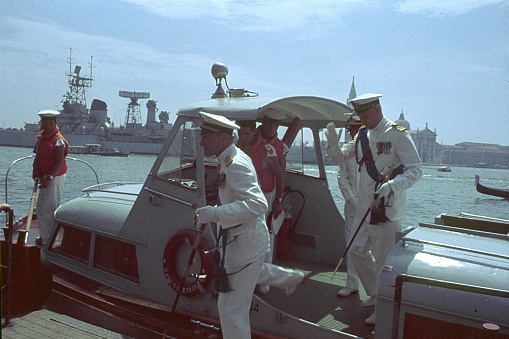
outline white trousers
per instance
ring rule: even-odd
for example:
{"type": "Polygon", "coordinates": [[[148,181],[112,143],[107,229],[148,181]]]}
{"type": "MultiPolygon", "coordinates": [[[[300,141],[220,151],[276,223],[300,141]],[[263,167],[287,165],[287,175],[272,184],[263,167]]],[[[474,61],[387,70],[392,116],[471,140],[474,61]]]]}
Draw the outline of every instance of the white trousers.
{"type": "Polygon", "coordinates": [[[228,278],[232,291],[228,293],[219,293],[218,306],[223,337],[226,339],[247,339],[251,338],[250,322],[249,315],[253,291],[257,283],[259,284],[272,286],[284,289],[291,286],[298,284],[302,281],[302,273],[276,265],[264,263],[264,256],[262,256],[242,270],[243,266],[227,269],[227,274],[240,271],[229,276],[228,278]]]}
{"type": "MultiPolygon", "coordinates": [[[[264,262],[267,263],[271,264],[273,260],[275,241],[275,235],[273,231],[269,231],[270,243],[270,248],[268,252],[266,253],[264,262]]],[[[264,194],[268,204],[268,209],[266,213],[265,214],[265,220],[267,221],[268,216],[272,210],[272,205],[274,201],[276,192],[275,193],[275,189],[272,191],[264,194]]]]}
{"type": "Polygon", "coordinates": [[[258,278],[257,283],[261,285],[266,285],[286,289],[286,288],[299,283],[302,281],[303,276],[301,272],[295,270],[289,269],[276,265],[272,264],[264,263],[261,270],[258,278]]]}
{"type": "Polygon", "coordinates": [[[243,269],[244,265],[239,267],[234,267],[226,269],[228,274],[239,271],[239,272],[228,276],[228,280],[231,287],[232,291],[228,293],[219,293],[218,302],[218,308],[223,336],[226,339],[251,339],[250,321],[249,314],[251,305],[252,295],[256,285],[257,279],[264,264],[264,254],[248,266],[243,269]]]}
{"type": "Polygon", "coordinates": [[[59,207],[60,203],[61,192],[65,181],[65,174],[63,175],[54,177],[54,179],[50,181],[47,187],[39,189],[38,198],[36,203],[37,215],[37,226],[39,230],[39,236],[42,238],[43,244],[47,244],[50,239],[50,233],[54,223],[54,212],[59,207]]]}
{"type": "MultiPolygon", "coordinates": [[[[378,277],[389,254],[395,244],[396,238],[396,233],[400,228],[400,221],[387,222],[376,225],[369,225],[369,215],[356,237],[350,249],[349,254],[353,264],[367,295],[374,296],[377,289],[378,277]]],[[[357,227],[361,220],[359,217],[354,217],[354,226],[357,227]]]]}
{"type": "MultiPolygon", "coordinates": [[[[354,290],[358,290],[360,281],[356,270],[351,258],[351,255],[347,253],[346,258],[347,274],[346,283],[346,287],[354,290]]],[[[356,230],[358,225],[354,225],[354,217],[353,213],[348,213],[349,211],[346,205],[350,202],[346,202],[344,211],[345,215],[345,238],[346,242],[345,247],[349,244],[356,230]]]]}

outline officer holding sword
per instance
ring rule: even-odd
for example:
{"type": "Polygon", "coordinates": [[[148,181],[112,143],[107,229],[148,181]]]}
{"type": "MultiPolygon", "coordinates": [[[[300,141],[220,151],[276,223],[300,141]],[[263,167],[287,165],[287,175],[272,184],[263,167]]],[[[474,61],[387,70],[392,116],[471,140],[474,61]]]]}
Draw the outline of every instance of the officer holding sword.
{"type": "MultiPolygon", "coordinates": [[[[358,166],[358,183],[357,204],[353,224],[359,228],[348,253],[368,297],[363,303],[362,307],[374,307],[376,303],[376,294],[378,277],[387,258],[396,240],[396,234],[401,228],[401,221],[406,212],[406,190],[416,183],[422,176],[422,163],[410,134],[404,127],[398,125],[384,117],[379,100],[382,94],[365,93],[350,100],[354,108],[354,114],[359,117],[364,126],[359,131],[355,138],[355,146],[353,150],[358,166]],[[367,219],[363,217],[367,210],[371,210],[371,217],[367,219]]],[[[365,324],[374,325],[376,320],[375,311],[365,320],[365,324]]]]}

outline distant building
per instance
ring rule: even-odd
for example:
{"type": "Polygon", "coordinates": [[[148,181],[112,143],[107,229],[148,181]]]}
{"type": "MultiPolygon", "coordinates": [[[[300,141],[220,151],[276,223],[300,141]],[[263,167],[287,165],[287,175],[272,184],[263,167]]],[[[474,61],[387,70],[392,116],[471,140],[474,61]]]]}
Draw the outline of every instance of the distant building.
{"type": "Polygon", "coordinates": [[[453,146],[445,145],[442,146],[442,163],[462,166],[477,167],[509,168],[509,146],[503,146],[496,144],[466,142],[462,142],[453,146]]]}
{"type": "Polygon", "coordinates": [[[427,123],[423,130],[418,129],[412,131],[410,123],[405,118],[403,111],[401,111],[399,119],[394,121],[400,125],[406,127],[413,139],[419,154],[423,163],[428,164],[442,164],[475,167],[484,167],[509,168],[509,146],[503,146],[495,144],[464,142],[453,145],[443,145],[436,142],[437,135],[436,130],[430,130],[427,123]]]}
{"type": "Polygon", "coordinates": [[[419,154],[423,163],[429,163],[433,164],[440,163],[440,145],[436,141],[437,134],[436,131],[431,131],[428,127],[427,123],[424,130],[411,130],[411,126],[409,122],[405,119],[403,111],[401,111],[399,118],[394,122],[400,125],[405,127],[410,133],[413,139],[419,154]]]}

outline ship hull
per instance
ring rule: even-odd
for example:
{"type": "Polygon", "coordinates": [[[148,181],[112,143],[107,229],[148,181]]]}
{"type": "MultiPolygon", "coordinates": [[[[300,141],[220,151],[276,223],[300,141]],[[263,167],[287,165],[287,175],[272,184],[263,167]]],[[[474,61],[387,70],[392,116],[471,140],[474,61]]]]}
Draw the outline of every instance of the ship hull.
{"type": "MultiPolygon", "coordinates": [[[[150,154],[157,155],[161,151],[162,143],[126,141],[112,141],[102,140],[96,135],[64,134],[64,136],[70,145],[79,145],[95,143],[100,143],[105,147],[110,149],[117,148],[125,152],[140,154],[150,154]]],[[[0,146],[34,148],[37,132],[33,132],[5,129],[7,130],[0,130],[0,146]]]]}

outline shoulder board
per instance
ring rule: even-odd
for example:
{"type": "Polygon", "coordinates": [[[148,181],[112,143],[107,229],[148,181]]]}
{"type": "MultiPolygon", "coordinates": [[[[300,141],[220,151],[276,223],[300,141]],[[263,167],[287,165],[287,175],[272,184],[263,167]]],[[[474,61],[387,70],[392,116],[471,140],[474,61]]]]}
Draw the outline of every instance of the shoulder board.
{"type": "Polygon", "coordinates": [[[233,162],[233,158],[229,155],[228,154],[225,158],[224,162],[225,162],[226,167],[227,167],[233,162]]]}
{"type": "Polygon", "coordinates": [[[401,132],[406,131],[406,128],[403,126],[396,124],[392,124],[392,128],[393,127],[399,131],[401,132]]]}

